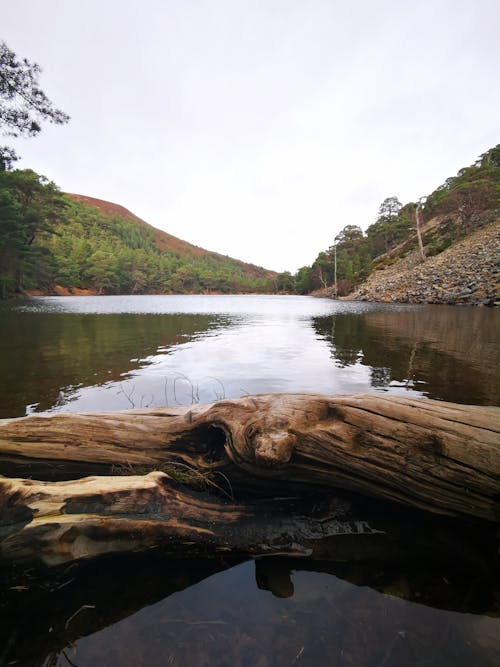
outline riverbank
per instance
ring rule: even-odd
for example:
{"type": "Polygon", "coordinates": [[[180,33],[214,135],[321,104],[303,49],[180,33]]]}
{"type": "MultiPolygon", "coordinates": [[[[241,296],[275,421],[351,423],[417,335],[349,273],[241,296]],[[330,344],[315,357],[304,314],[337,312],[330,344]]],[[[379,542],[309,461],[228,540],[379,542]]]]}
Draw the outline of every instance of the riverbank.
{"type": "Polygon", "coordinates": [[[98,291],[91,289],[83,289],[75,287],[71,288],[64,287],[60,285],[56,285],[50,290],[42,290],[38,289],[30,290],[25,290],[21,296],[89,296],[96,296],[98,291]]]}
{"type": "MultiPolygon", "coordinates": [[[[128,293],[112,294],[100,293],[96,290],[91,288],[85,289],[74,287],[69,288],[57,284],[53,288],[45,290],[38,289],[26,290],[17,296],[23,297],[46,296],[170,296],[174,295],[185,296],[201,295],[206,296],[265,296],[269,293],[252,293],[248,292],[236,293],[226,293],[214,290],[210,291],[184,292],[165,291],[161,292],[128,293]]],[[[287,293],[277,293],[277,295],[283,295],[287,293]]]]}
{"type": "MultiPolygon", "coordinates": [[[[365,282],[344,298],[348,300],[405,303],[425,303],[436,304],[500,306],[500,218],[481,228],[437,255],[428,258],[422,263],[417,249],[413,250],[404,257],[374,271],[365,282]]],[[[334,288],[330,287],[313,295],[334,298],[334,288]]]]}

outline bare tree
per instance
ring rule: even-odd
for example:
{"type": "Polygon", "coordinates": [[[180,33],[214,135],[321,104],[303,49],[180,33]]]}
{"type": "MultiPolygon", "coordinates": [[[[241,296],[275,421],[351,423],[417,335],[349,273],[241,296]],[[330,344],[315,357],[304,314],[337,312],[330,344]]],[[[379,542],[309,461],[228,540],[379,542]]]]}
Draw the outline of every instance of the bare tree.
{"type": "Polygon", "coordinates": [[[416,224],[416,229],[419,246],[421,261],[425,261],[426,257],[422,239],[421,231],[422,217],[422,207],[425,202],[425,198],[421,197],[418,202],[415,212],[416,224]]]}

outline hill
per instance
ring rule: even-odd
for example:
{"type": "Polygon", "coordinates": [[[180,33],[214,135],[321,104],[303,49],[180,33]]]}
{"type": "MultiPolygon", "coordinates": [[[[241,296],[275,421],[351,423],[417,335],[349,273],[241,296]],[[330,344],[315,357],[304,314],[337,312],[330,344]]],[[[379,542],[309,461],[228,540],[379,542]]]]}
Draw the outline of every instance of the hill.
{"type": "Polygon", "coordinates": [[[229,260],[234,266],[242,271],[244,275],[251,279],[267,277],[271,278],[277,275],[276,272],[220,254],[216,252],[207,250],[183,240],[153,226],[143,220],[121,205],[95,198],[83,195],[67,193],[68,197],[87,205],[93,207],[108,217],[117,216],[122,219],[134,222],[140,227],[152,231],[155,244],[160,251],[169,251],[181,257],[190,257],[194,258],[209,257],[224,264],[229,260]]]}
{"type": "Polygon", "coordinates": [[[500,144],[479,157],[473,165],[461,169],[456,176],[449,178],[422,202],[402,205],[396,197],[388,197],[380,206],[378,219],[363,232],[359,227],[351,225],[344,228],[335,239],[335,245],[320,254],[312,266],[301,269],[294,280],[299,289],[309,288],[316,295],[371,301],[495,305],[500,304],[500,144]],[[416,221],[418,215],[422,251],[419,244],[416,221]],[[335,285],[335,264],[337,281],[335,285]]]}
{"type": "MultiPolygon", "coordinates": [[[[346,298],[356,300],[389,302],[462,304],[479,305],[500,305],[500,211],[498,211],[493,222],[480,227],[438,254],[430,257],[422,263],[418,250],[412,250],[403,257],[398,257],[399,251],[387,254],[386,262],[373,271],[367,279],[346,298]]],[[[435,230],[439,232],[440,224],[434,218],[435,230]]]]}
{"type": "Polygon", "coordinates": [[[194,257],[200,256],[208,252],[202,249],[154,227],[141,219],[123,206],[103,200],[83,195],[77,194],[67,193],[67,196],[86,205],[93,207],[107,217],[111,217],[118,216],[125,220],[135,222],[139,225],[150,229],[153,233],[156,245],[161,250],[168,249],[180,255],[190,255],[194,257]]]}
{"type": "Polygon", "coordinates": [[[7,297],[16,293],[99,294],[134,293],[266,293],[275,291],[277,283],[275,272],[200,248],[153,227],[120,205],[79,194],[64,194],[52,183],[30,170],[0,171],[0,296],[7,297]]]}

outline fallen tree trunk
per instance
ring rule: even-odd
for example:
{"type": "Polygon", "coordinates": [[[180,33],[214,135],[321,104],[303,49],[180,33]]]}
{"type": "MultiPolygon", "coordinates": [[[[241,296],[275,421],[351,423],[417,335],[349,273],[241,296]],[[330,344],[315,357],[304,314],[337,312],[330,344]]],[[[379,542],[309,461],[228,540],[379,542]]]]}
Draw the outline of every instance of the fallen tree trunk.
{"type": "MultiPolygon", "coordinates": [[[[321,542],[335,536],[374,535],[383,533],[354,515],[350,505],[334,499],[325,502],[276,499],[251,503],[234,503],[185,488],[162,472],[153,472],[143,476],[107,477],[91,477],[65,482],[43,482],[21,479],[0,478],[0,560],[18,562],[40,560],[47,565],[55,565],[112,553],[145,551],[155,548],[170,556],[188,552],[190,557],[226,554],[263,555],[282,553],[293,555],[324,557],[331,545],[321,542]]],[[[339,543],[334,546],[337,556],[346,554],[339,543]]]]}
{"type": "Polygon", "coordinates": [[[344,495],[256,498],[241,503],[189,489],[160,471],[141,476],[89,477],[67,482],[44,482],[22,479],[0,478],[0,563],[37,564],[56,566],[110,554],[152,552],[167,558],[243,558],[274,555],[305,557],[327,562],[400,562],[406,560],[433,563],[443,562],[463,571],[488,572],[491,554],[496,552],[495,526],[491,524],[466,525],[443,517],[435,516],[344,495]]]}
{"type": "Polygon", "coordinates": [[[500,475],[500,408],[458,405],[442,402],[374,394],[332,397],[320,395],[278,394],[248,397],[201,406],[140,410],[117,413],[63,414],[0,421],[0,467],[8,474],[40,476],[54,468],[58,477],[93,472],[109,472],[112,466],[146,466],[153,469],[172,462],[182,462],[198,470],[222,471],[232,482],[269,488],[279,480],[292,488],[295,483],[344,489],[397,502],[428,511],[457,516],[470,516],[493,521],[499,521],[500,475]]]}

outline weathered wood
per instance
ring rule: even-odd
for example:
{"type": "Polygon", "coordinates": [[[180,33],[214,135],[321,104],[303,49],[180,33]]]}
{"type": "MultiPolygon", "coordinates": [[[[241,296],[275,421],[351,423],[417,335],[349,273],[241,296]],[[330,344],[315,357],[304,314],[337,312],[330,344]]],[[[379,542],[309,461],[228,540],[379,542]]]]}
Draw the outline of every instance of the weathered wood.
{"type": "Polygon", "coordinates": [[[0,470],[20,476],[41,476],[53,466],[60,476],[100,471],[109,473],[112,465],[160,467],[168,462],[181,461],[203,471],[222,470],[235,483],[244,479],[251,485],[273,484],[278,480],[292,487],[297,483],[344,489],[386,499],[429,511],[457,516],[470,516],[493,521],[499,521],[500,475],[500,408],[460,405],[424,399],[415,399],[377,394],[338,396],[278,394],[256,396],[189,407],[137,410],[119,413],[61,414],[0,421],[0,470]]]}
{"type": "Polygon", "coordinates": [[[153,472],[143,476],[105,477],[89,477],[74,481],[60,482],[43,482],[21,479],[0,478],[0,560],[18,562],[40,560],[49,566],[112,553],[145,551],[156,547],[169,555],[179,555],[189,551],[189,557],[215,555],[222,553],[261,555],[281,553],[300,555],[323,555],[327,547],[321,541],[338,535],[375,535],[381,532],[354,515],[349,505],[336,499],[321,502],[278,499],[248,503],[234,503],[185,488],[162,472],[153,472]]]}
{"type": "Polygon", "coordinates": [[[361,561],[398,562],[405,559],[451,564],[459,570],[480,572],[488,570],[488,553],[496,553],[495,524],[469,524],[347,494],[326,496],[254,498],[236,502],[190,489],[161,472],[154,472],[143,476],[91,477],[65,482],[43,482],[21,479],[0,478],[0,563],[59,565],[110,554],[154,553],[171,558],[237,558],[276,555],[306,557],[329,562],[357,562],[361,561]]]}

